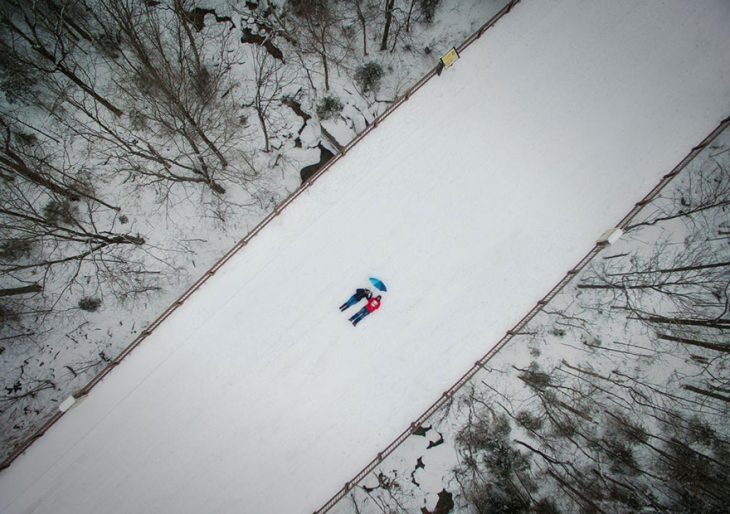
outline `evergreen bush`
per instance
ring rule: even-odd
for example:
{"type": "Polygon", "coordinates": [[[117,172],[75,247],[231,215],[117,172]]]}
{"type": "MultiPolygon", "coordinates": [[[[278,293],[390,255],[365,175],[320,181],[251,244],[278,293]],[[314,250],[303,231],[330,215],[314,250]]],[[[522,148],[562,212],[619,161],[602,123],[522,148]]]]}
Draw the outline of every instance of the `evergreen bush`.
{"type": "Polygon", "coordinates": [[[323,98],[317,106],[317,114],[320,120],[327,120],[339,115],[343,108],[343,105],[337,96],[328,95],[323,98]]]}
{"type": "Polygon", "coordinates": [[[377,92],[379,88],[381,80],[384,74],[382,66],[376,62],[372,61],[357,68],[354,76],[355,80],[364,93],[377,92]]]}
{"type": "Polygon", "coordinates": [[[94,312],[98,310],[102,303],[100,299],[93,297],[85,297],[80,299],[78,303],[78,307],[82,310],[90,312],[94,312]]]}
{"type": "Polygon", "coordinates": [[[75,218],[75,207],[69,200],[63,199],[65,200],[50,200],[43,208],[43,214],[46,220],[52,224],[56,225],[63,224],[72,224],[75,218]]]}

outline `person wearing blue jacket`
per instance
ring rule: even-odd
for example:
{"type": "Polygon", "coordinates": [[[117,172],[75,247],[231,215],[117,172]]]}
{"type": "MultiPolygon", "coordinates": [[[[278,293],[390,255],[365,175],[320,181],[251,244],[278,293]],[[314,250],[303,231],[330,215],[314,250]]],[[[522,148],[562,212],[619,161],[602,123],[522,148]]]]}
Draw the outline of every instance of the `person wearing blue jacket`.
{"type": "Polygon", "coordinates": [[[364,298],[369,299],[373,296],[370,290],[366,288],[358,288],[352,296],[344,303],[339,308],[341,312],[343,312],[350,307],[356,304],[364,298]]]}

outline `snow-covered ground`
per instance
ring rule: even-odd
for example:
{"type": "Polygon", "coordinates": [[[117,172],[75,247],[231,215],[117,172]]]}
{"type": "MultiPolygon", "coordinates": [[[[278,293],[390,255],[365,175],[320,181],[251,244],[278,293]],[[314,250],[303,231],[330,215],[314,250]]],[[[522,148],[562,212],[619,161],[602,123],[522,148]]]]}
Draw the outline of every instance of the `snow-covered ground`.
{"type": "MultiPolygon", "coordinates": [[[[234,169],[224,181],[227,192],[222,197],[205,191],[208,186],[141,182],[123,171],[104,137],[78,137],[66,124],[77,129],[89,120],[72,108],[59,120],[22,103],[6,103],[0,87],[0,111],[11,118],[35,126],[64,144],[46,141],[45,152],[66,156],[71,166],[94,170],[92,179],[98,195],[122,211],[109,210],[95,222],[98,230],[105,225],[145,238],[145,246],[117,253],[113,271],[99,268],[98,259],[87,260],[80,270],[71,262],[44,274],[44,293],[19,301],[3,296],[0,311],[18,314],[17,318],[5,315],[0,330],[0,388],[0,460],[4,462],[16,446],[35,432],[67,396],[82,388],[227,251],[301,184],[300,169],[321,160],[320,145],[337,151],[328,134],[344,146],[435,65],[435,57],[463,41],[498,11],[507,0],[441,0],[433,21],[425,24],[417,8],[409,31],[390,38],[398,43],[385,52],[374,51],[381,42],[382,11],[368,12],[368,56],[364,56],[359,46],[351,48],[331,70],[330,91],[325,90],[320,61],[316,56],[302,56],[282,35],[273,39],[288,64],[277,72],[284,77],[272,109],[269,129],[273,151],[265,152],[261,128],[254,109],[244,106],[255,92],[253,59],[262,52],[256,45],[240,42],[245,30],[261,33],[279,26],[262,6],[258,10],[235,0],[209,0],[205,5],[223,17],[218,24],[213,14],[205,16],[204,46],[216,54],[226,44],[233,64],[226,77],[239,86],[227,97],[232,103],[218,107],[219,114],[247,120],[242,126],[232,120],[229,129],[235,132],[236,147],[229,157],[234,169]],[[377,92],[363,93],[353,75],[364,62],[376,62],[384,71],[377,92]],[[341,114],[323,122],[315,112],[323,96],[335,96],[344,104],[341,114]],[[244,154],[259,172],[255,178],[241,185],[244,154]],[[79,308],[80,298],[94,298],[102,303],[94,312],[79,308]],[[303,115],[297,115],[288,104],[279,102],[285,95],[296,99],[303,115]],[[235,32],[231,32],[227,16],[235,20],[235,32]],[[306,67],[312,82],[302,81],[306,67]],[[113,225],[123,214],[127,222],[113,225]]],[[[90,56],[89,73],[108,86],[114,64],[98,57],[96,48],[83,45],[77,53],[90,56]]],[[[38,279],[37,271],[33,267],[22,276],[0,272],[0,282],[7,288],[38,279]]],[[[130,132],[127,139],[158,141],[150,128],[130,132]]],[[[109,97],[118,97],[122,108],[135,110],[127,96],[110,85],[109,97]]],[[[125,131],[125,122],[108,120],[113,126],[125,131]]],[[[65,245],[56,249],[68,256],[75,254],[65,245]]],[[[348,8],[347,2],[339,3],[338,12],[348,8]]],[[[2,232],[10,241],[19,236],[2,232]]],[[[13,264],[3,261],[3,272],[13,264]]],[[[87,130],[94,134],[98,128],[92,125],[87,130]]],[[[360,35],[350,34],[362,45],[360,35]]],[[[405,12],[395,17],[404,21],[405,12]]]]}
{"type": "Polygon", "coordinates": [[[312,512],[454,381],[581,257],[604,229],[612,225],[730,111],[730,6],[722,0],[702,2],[565,2],[524,1],[466,51],[454,67],[422,89],[334,167],[214,277],[83,401],[0,475],[1,512],[312,512]],[[380,310],[354,329],[335,308],[373,273],[390,286],[380,310]]]}

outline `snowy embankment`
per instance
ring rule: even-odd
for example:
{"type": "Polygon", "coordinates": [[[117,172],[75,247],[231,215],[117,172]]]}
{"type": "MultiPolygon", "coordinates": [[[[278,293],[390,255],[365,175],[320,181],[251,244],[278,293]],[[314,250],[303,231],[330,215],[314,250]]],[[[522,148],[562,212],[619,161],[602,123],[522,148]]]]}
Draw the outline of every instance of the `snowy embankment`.
{"type": "Polygon", "coordinates": [[[621,1],[585,4],[576,0],[557,3],[524,1],[466,51],[454,68],[430,82],[316,183],[212,279],[85,399],[0,475],[1,512],[312,512],[422,411],[543,295],[593,244],[596,237],[615,222],[730,111],[730,8],[721,0],[702,3],[621,1]],[[373,273],[390,285],[381,309],[354,329],[336,307],[373,273]]]}

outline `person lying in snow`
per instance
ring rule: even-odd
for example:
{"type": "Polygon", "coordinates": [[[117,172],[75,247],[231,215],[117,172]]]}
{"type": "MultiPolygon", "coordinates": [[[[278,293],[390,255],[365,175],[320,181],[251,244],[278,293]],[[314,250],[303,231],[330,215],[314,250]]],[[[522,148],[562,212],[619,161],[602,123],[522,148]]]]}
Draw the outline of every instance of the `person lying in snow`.
{"type": "Polygon", "coordinates": [[[355,326],[364,318],[370,314],[378,309],[380,305],[381,296],[379,294],[377,297],[369,299],[368,303],[359,311],[348,320],[355,326]]]}
{"type": "Polygon", "coordinates": [[[348,308],[358,303],[361,299],[366,298],[370,301],[372,294],[370,290],[366,288],[358,288],[355,293],[345,303],[340,306],[340,311],[344,312],[348,308]]]}

